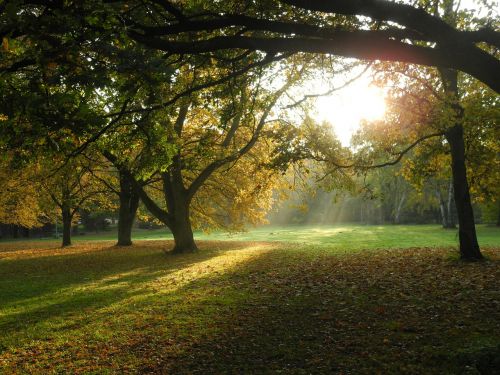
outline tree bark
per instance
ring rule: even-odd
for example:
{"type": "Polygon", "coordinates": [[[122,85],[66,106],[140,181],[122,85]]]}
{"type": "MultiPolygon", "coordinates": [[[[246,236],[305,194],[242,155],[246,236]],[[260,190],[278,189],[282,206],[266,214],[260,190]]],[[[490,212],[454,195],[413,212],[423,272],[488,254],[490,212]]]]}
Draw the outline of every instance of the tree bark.
{"type": "Polygon", "coordinates": [[[163,174],[165,199],[170,212],[172,213],[171,220],[171,224],[170,228],[174,237],[175,247],[174,245],[173,254],[194,252],[198,250],[194,240],[189,210],[190,204],[190,200],[187,189],[184,188],[180,164],[180,159],[177,155],[174,160],[171,172],[163,174]]]}
{"type": "Polygon", "coordinates": [[[472,207],[466,173],[465,158],[465,149],[463,135],[463,128],[461,124],[456,124],[452,128],[448,129],[445,135],[450,146],[452,162],[453,186],[459,226],[459,232],[460,250],[461,258],[465,260],[478,260],[483,258],[478,244],[472,207]]]}
{"type": "Polygon", "coordinates": [[[397,199],[396,202],[396,207],[394,217],[394,224],[400,224],[400,220],[401,212],[403,205],[406,199],[406,193],[407,192],[403,191],[402,196],[397,199]]]}
{"type": "Polygon", "coordinates": [[[450,179],[448,189],[448,195],[446,205],[442,194],[440,186],[437,186],[436,191],[437,197],[438,197],[443,229],[456,229],[455,222],[453,216],[453,196],[454,192],[453,187],[453,179],[450,179]]]}
{"type": "MultiPolygon", "coordinates": [[[[149,197],[140,184],[136,181],[132,179],[134,188],[142,201],[150,212],[170,229],[174,238],[174,246],[173,253],[177,254],[193,252],[197,251],[189,215],[189,210],[190,200],[187,189],[185,189],[182,183],[182,178],[179,178],[179,173],[177,170],[177,178],[173,177],[169,172],[162,173],[163,187],[164,198],[167,206],[167,211],[157,205],[157,203],[149,197]]],[[[131,172],[126,172],[132,178],[131,172]]]]}
{"type": "Polygon", "coordinates": [[[497,219],[496,226],[499,226],[500,228],[500,201],[499,199],[498,210],[497,219]]]}
{"type": "Polygon", "coordinates": [[[198,250],[195,242],[191,224],[189,216],[189,209],[187,205],[182,211],[176,211],[175,219],[171,228],[174,239],[174,246],[173,253],[176,254],[194,252],[198,250]]]}
{"type": "Polygon", "coordinates": [[[447,217],[445,229],[455,229],[456,225],[454,220],[453,209],[453,197],[454,191],[453,186],[453,182],[454,181],[450,180],[448,190],[448,197],[446,209],[447,214],[446,219],[447,217]]]}
{"type": "Polygon", "coordinates": [[[120,172],[120,188],[119,199],[120,201],[118,227],[118,239],[117,246],[128,246],[132,245],[132,228],[138,207],[139,203],[139,197],[135,190],[134,191],[133,183],[130,178],[126,173],[120,172]]]}
{"type": "Polygon", "coordinates": [[[451,100],[451,106],[455,113],[454,125],[445,131],[445,137],[450,146],[451,159],[452,163],[452,177],[455,203],[457,211],[459,230],[460,254],[462,259],[467,260],[478,260],[483,258],[478,244],[475,226],[475,223],[466,172],[464,134],[462,122],[463,120],[463,109],[460,105],[458,91],[458,75],[457,71],[446,69],[439,69],[445,90],[451,100]]]}
{"type": "Polygon", "coordinates": [[[71,229],[72,217],[71,212],[69,207],[64,207],[63,205],[62,210],[63,234],[62,245],[62,247],[65,247],[71,245],[71,229]]]}
{"type": "Polygon", "coordinates": [[[445,205],[441,192],[441,189],[439,185],[436,188],[436,193],[439,203],[439,209],[441,216],[442,227],[445,228],[447,228],[448,221],[447,220],[445,205]]]}

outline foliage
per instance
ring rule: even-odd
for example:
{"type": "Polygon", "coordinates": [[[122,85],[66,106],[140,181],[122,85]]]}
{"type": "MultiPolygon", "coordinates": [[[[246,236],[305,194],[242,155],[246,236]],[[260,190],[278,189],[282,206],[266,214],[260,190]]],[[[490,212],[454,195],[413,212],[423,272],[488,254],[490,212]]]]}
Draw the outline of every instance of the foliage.
{"type": "MultiPolygon", "coordinates": [[[[438,75],[431,70],[402,65],[391,65],[382,64],[375,67],[377,71],[375,78],[376,84],[390,87],[386,100],[387,109],[385,119],[364,124],[354,139],[358,156],[367,165],[395,160],[406,147],[414,142],[422,141],[404,155],[402,175],[422,192],[430,185],[434,185],[437,191],[446,191],[451,177],[451,161],[448,143],[444,140],[443,133],[454,124],[455,116],[450,107],[450,99],[446,95],[438,75]],[[437,135],[432,138],[424,138],[433,134],[437,135]]],[[[463,110],[462,122],[466,146],[466,163],[468,174],[468,181],[474,202],[496,199],[497,182],[499,178],[497,165],[500,161],[498,157],[498,119],[500,115],[498,111],[498,96],[489,90],[461,75],[459,80],[460,88],[459,104],[463,110]]]]}
{"type": "Polygon", "coordinates": [[[96,204],[103,210],[107,208],[112,208],[112,201],[108,200],[109,192],[107,187],[95,176],[107,172],[99,169],[99,165],[91,160],[84,157],[80,157],[67,160],[46,160],[42,163],[43,167],[40,170],[39,178],[43,181],[39,184],[43,190],[45,199],[51,200],[59,214],[67,208],[73,221],[77,219],[76,213],[81,209],[89,208],[96,204]]]}
{"type": "Polygon", "coordinates": [[[2,188],[0,196],[0,223],[12,224],[29,228],[39,226],[47,220],[47,216],[40,198],[39,189],[40,189],[39,180],[35,178],[36,174],[36,169],[33,165],[22,168],[15,168],[8,159],[0,160],[0,185],[2,188]]]}

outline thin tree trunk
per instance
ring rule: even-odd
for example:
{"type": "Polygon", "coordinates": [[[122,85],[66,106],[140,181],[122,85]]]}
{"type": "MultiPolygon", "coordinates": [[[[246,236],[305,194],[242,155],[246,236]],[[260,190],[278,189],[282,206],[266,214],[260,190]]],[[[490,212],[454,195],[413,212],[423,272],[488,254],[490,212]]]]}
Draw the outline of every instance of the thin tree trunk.
{"type": "Polygon", "coordinates": [[[62,210],[63,233],[62,246],[63,247],[65,247],[71,245],[71,228],[72,216],[69,208],[67,207],[63,207],[62,210]]]}
{"type": "Polygon", "coordinates": [[[139,203],[139,196],[135,190],[129,176],[125,173],[120,172],[120,193],[119,197],[120,201],[118,227],[118,239],[117,246],[130,246],[132,243],[132,228],[138,207],[139,203]]]}
{"type": "Polygon", "coordinates": [[[445,228],[450,229],[455,229],[456,225],[454,220],[453,209],[453,194],[454,196],[453,182],[451,178],[449,182],[448,192],[447,207],[446,205],[447,211],[446,219],[447,217],[447,219],[445,228]]]}
{"type": "Polygon", "coordinates": [[[439,207],[441,216],[442,227],[445,229],[447,228],[448,223],[447,216],[446,212],[445,205],[439,186],[437,186],[437,189],[436,194],[438,198],[439,203],[439,207]]]}
{"type": "Polygon", "coordinates": [[[463,128],[461,124],[457,124],[446,131],[446,138],[450,145],[452,162],[453,186],[459,226],[460,255],[462,259],[471,260],[477,260],[483,258],[478,244],[472,207],[466,173],[465,158],[465,151],[463,135],[463,128]]]}
{"type": "Polygon", "coordinates": [[[400,224],[400,216],[402,208],[403,205],[406,199],[406,193],[404,190],[401,197],[397,202],[394,218],[394,224],[400,224]]]}
{"type": "Polygon", "coordinates": [[[498,201],[499,203],[498,212],[496,226],[500,226],[500,200],[498,201]]]}

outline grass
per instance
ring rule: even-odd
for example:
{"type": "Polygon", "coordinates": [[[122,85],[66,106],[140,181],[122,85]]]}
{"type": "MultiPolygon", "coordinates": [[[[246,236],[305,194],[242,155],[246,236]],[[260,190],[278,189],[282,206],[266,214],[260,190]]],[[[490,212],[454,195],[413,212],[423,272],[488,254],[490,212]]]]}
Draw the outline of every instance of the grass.
{"type": "MultiPolygon", "coordinates": [[[[388,247],[396,246],[397,236],[377,227],[350,227],[351,231],[335,228],[310,233],[301,232],[302,240],[294,242],[230,241],[201,241],[199,253],[179,256],[167,256],[164,251],[172,246],[170,240],[138,241],[130,248],[119,248],[106,241],[81,241],[66,250],[51,241],[1,243],[0,251],[0,374],[35,373],[174,373],[187,374],[228,373],[423,374],[498,373],[500,353],[500,252],[499,229],[480,227],[481,241],[493,245],[483,247],[488,261],[467,264],[453,259],[448,231],[438,232],[427,226],[397,227],[405,248],[378,249],[387,241],[388,247]],[[324,233],[337,230],[337,241],[329,244],[324,233]]],[[[300,228],[272,228],[276,238],[289,239],[300,228]]],[[[270,229],[263,228],[243,235],[261,240],[270,229]]]]}
{"type": "MultiPolygon", "coordinates": [[[[339,249],[348,251],[352,250],[380,248],[441,247],[458,246],[458,230],[444,230],[438,225],[399,225],[379,226],[357,225],[312,225],[300,226],[262,226],[250,229],[246,232],[234,233],[218,232],[206,233],[200,231],[194,232],[197,240],[208,241],[212,240],[219,241],[229,240],[234,241],[281,241],[339,249]]],[[[477,225],[477,232],[479,241],[482,246],[500,246],[500,228],[486,225],[477,225]]],[[[149,230],[135,229],[133,233],[133,240],[167,240],[172,239],[171,233],[164,229],[149,230]]],[[[116,229],[112,228],[109,232],[73,236],[73,242],[103,240],[116,241],[116,229]]]]}

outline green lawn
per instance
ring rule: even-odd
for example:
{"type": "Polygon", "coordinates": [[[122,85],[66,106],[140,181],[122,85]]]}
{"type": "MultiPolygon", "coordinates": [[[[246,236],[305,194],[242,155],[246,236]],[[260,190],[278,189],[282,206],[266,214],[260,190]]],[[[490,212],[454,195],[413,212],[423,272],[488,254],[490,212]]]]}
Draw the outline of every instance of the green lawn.
{"type": "MultiPolygon", "coordinates": [[[[80,241],[70,248],[60,249],[55,241],[4,242],[0,244],[0,374],[102,373],[241,374],[286,373],[299,374],[495,374],[500,366],[500,258],[499,229],[478,227],[487,261],[466,264],[456,260],[454,233],[427,226],[366,227],[261,228],[229,238],[248,241],[200,241],[200,252],[173,257],[164,252],[172,246],[171,241],[138,241],[130,248],[118,248],[108,241],[80,241]],[[290,242],[261,242],[270,237],[290,242]]],[[[214,234],[209,239],[228,239],[224,234],[214,234]]]]}
{"type": "MultiPolygon", "coordinates": [[[[222,241],[226,240],[241,241],[282,241],[347,250],[381,248],[396,248],[450,246],[458,246],[458,230],[444,230],[438,225],[394,225],[378,226],[356,225],[344,225],[318,226],[308,225],[306,226],[264,226],[253,228],[241,233],[231,233],[221,232],[205,233],[201,231],[195,232],[195,239],[200,240],[211,240],[222,241]]],[[[477,230],[480,246],[500,246],[500,228],[492,226],[478,225],[477,230]]],[[[161,240],[172,239],[171,233],[164,229],[148,230],[135,229],[133,233],[133,240],[161,240]]],[[[104,240],[116,240],[116,232],[112,230],[104,233],[74,236],[74,241],[104,240]]]]}

